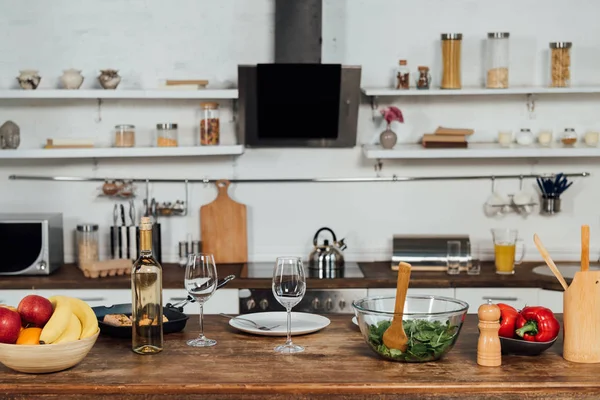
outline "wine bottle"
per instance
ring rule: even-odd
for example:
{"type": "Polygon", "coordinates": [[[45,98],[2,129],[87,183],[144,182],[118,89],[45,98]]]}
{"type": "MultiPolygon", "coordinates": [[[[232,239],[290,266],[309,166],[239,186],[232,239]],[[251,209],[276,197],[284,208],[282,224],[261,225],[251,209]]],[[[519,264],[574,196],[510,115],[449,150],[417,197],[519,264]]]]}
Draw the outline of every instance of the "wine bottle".
{"type": "Polygon", "coordinates": [[[163,328],[162,289],[162,267],[152,254],[152,224],[149,217],[142,217],[140,225],[140,255],[133,265],[131,274],[132,290],[132,350],[139,354],[152,354],[160,352],[163,348],[163,328]]]}

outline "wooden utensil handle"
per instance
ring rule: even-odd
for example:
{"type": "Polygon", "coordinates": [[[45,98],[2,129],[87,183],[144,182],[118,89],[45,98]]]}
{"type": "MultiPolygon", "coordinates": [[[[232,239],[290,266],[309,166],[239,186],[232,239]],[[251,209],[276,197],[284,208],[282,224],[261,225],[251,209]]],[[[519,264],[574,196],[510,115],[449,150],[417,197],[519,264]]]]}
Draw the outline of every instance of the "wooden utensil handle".
{"type": "Polygon", "coordinates": [[[534,234],[534,242],[538,250],[542,256],[548,266],[552,271],[558,280],[565,291],[567,290],[568,286],[564,278],[560,272],[551,258],[548,252],[543,245],[537,234],[534,234]]]}
{"type": "Polygon", "coordinates": [[[411,265],[404,262],[400,262],[399,266],[397,282],[397,292],[395,304],[395,311],[394,320],[398,319],[402,320],[403,307],[405,303],[408,288],[410,277],[411,269],[411,265]]]}
{"type": "Polygon", "coordinates": [[[583,225],[581,228],[581,271],[589,271],[589,247],[590,233],[590,229],[589,225],[583,225]]]}
{"type": "Polygon", "coordinates": [[[229,180],[223,179],[222,180],[218,180],[214,183],[217,187],[218,191],[218,195],[227,195],[228,189],[231,183],[229,180]]]}

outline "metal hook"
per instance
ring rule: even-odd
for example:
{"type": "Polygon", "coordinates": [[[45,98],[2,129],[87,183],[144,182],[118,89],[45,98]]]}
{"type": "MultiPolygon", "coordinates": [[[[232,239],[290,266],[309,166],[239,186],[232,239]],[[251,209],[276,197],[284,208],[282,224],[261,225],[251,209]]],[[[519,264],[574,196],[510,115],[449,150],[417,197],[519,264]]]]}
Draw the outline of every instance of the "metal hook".
{"type": "Polygon", "coordinates": [[[526,105],[527,109],[530,113],[533,113],[535,110],[535,100],[533,94],[528,94],[527,97],[527,101],[526,105]]]}
{"type": "Polygon", "coordinates": [[[491,177],[492,187],[492,193],[496,192],[495,191],[495,181],[496,177],[494,176],[491,177]]]}
{"type": "Polygon", "coordinates": [[[103,100],[99,98],[98,100],[97,98],[97,117],[94,121],[98,123],[102,121],[102,119],[101,109],[103,102],[103,100]]]}

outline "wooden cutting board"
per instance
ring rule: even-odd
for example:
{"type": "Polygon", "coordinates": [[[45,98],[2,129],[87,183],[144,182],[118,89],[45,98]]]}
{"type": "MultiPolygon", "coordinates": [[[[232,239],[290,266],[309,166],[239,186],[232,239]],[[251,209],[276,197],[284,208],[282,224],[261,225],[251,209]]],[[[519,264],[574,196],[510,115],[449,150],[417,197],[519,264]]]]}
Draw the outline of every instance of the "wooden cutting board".
{"type": "Polygon", "coordinates": [[[216,263],[238,263],[247,262],[248,258],[247,241],[247,218],[246,205],[237,202],[231,199],[228,195],[228,188],[231,183],[227,180],[220,180],[216,182],[218,194],[214,201],[201,207],[200,210],[200,219],[202,248],[202,252],[207,253],[213,253],[216,263]]]}

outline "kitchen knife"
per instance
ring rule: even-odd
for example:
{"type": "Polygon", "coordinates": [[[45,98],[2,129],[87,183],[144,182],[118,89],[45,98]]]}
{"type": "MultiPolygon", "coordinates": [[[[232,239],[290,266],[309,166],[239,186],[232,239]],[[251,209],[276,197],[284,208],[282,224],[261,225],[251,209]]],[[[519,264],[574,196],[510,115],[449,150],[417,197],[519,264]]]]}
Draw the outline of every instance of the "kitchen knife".
{"type": "Polygon", "coordinates": [[[137,248],[137,244],[136,221],[136,216],[135,207],[133,199],[129,199],[129,215],[131,220],[131,224],[128,228],[128,239],[129,257],[132,259],[138,259],[137,248]]]}
{"type": "Polygon", "coordinates": [[[128,237],[129,235],[126,222],[126,217],[124,205],[120,203],[121,223],[120,229],[120,233],[121,243],[120,241],[121,249],[121,258],[125,258],[129,259],[130,257],[128,243],[128,237]]]}
{"type": "Polygon", "coordinates": [[[111,256],[112,260],[117,258],[118,234],[117,230],[118,212],[118,207],[116,203],[113,208],[113,226],[111,226],[110,231],[110,240],[111,256]]]}

